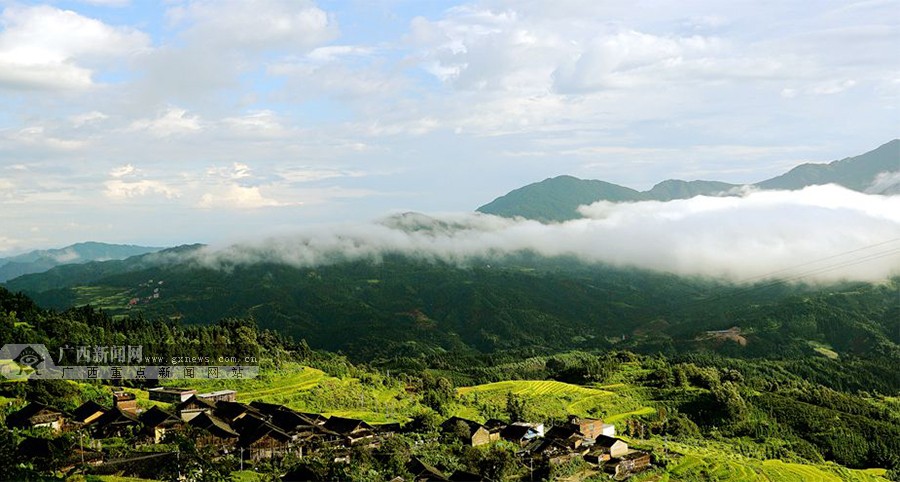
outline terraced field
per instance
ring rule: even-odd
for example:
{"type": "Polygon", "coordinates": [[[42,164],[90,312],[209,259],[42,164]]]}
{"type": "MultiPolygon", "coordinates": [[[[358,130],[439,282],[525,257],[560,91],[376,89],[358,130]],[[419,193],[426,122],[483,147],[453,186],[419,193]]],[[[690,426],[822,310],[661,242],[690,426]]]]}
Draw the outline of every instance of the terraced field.
{"type": "Polygon", "coordinates": [[[169,380],[165,385],[196,389],[199,393],[225,389],[237,390],[236,400],[246,403],[257,401],[280,404],[299,410],[332,415],[359,418],[371,423],[407,421],[416,408],[416,401],[399,386],[377,386],[367,385],[354,378],[339,378],[333,377],[320,370],[297,364],[288,364],[277,370],[263,370],[258,378],[238,380],[169,380]]]}
{"type": "Polygon", "coordinates": [[[628,416],[652,413],[655,409],[648,407],[643,399],[626,384],[616,384],[611,391],[550,380],[513,380],[460,388],[458,392],[465,407],[457,412],[461,416],[473,414],[470,408],[484,402],[500,407],[504,407],[507,394],[511,393],[525,399],[532,415],[544,419],[562,419],[569,415],[589,416],[615,420],[624,418],[628,416]]]}
{"type": "Polygon", "coordinates": [[[462,387],[457,391],[462,395],[478,392],[494,392],[498,391],[504,393],[511,392],[518,395],[531,397],[545,395],[565,395],[588,396],[590,397],[611,395],[612,392],[579,386],[551,380],[512,380],[492,383],[470,387],[462,387]]]}
{"type": "Polygon", "coordinates": [[[759,460],[732,454],[712,448],[703,448],[669,443],[671,453],[677,454],[673,463],[662,472],[662,469],[636,477],[635,481],[699,481],[714,480],[724,482],[770,482],[774,481],[783,482],[886,482],[879,470],[854,470],[827,463],[816,465],[784,462],[780,460],[759,460]]]}
{"type": "Polygon", "coordinates": [[[167,381],[164,385],[195,389],[201,392],[229,389],[237,390],[237,401],[251,401],[255,400],[270,401],[314,388],[324,380],[329,378],[333,379],[320,370],[298,365],[290,364],[276,371],[263,371],[259,378],[235,380],[210,380],[206,379],[186,380],[175,380],[167,381]]]}

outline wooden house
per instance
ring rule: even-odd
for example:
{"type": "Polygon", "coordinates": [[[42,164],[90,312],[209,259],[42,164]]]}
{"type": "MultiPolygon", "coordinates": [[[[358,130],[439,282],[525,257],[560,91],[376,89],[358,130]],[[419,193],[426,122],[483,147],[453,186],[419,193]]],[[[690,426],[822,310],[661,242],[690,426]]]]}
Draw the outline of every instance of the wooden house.
{"type": "Polygon", "coordinates": [[[210,445],[219,447],[226,450],[231,447],[236,443],[240,436],[229,424],[209,412],[200,412],[189,420],[187,424],[192,427],[201,430],[204,434],[196,438],[196,443],[201,446],[205,446],[210,445]]]}
{"type": "Polygon", "coordinates": [[[168,431],[179,428],[183,425],[184,421],[179,417],[154,406],[142,414],[139,418],[143,426],[142,433],[153,441],[153,443],[160,443],[168,431]]]}
{"type": "Polygon", "coordinates": [[[198,392],[193,389],[178,388],[172,387],[155,387],[147,390],[148,394],[150,400],[161,401],[161,402],[177,404],[185,401],[198,392]]]}
{"type": "Polygon", "coordinates": [[[123,411],[136,415],[138,410],[137,406],[136,395],[132,393],[122,390],[117,390],[113,392],[113,406],[123,411]]]}
{"type": "Polygon", "coordinates": [[[317,425],[322,426],[327,422],[328,418],[320,414],[311,413],[303,412],[297,412],[312,421],[317,425]]]}
{"type": "Polygon", "coordinates": [[[621,457],[628,453],[628,444],[621,439],[600,435],[595,441],[594,447],[605,453],[608,453],[611,458],[616,458],[621,457]]]}
{"type": "MultiPolygon", "coordinates": [[[[310,432],[321,426],[318,422],[284,405],[253,401],[249,405],[267,417],[268,421],[284,432],[291,434],[295,434],[303,432],[310,432]]],[[[323,418],[323,424],[326,419],[323,418]]]]}
{"type": "Polygon", "coordinates": [[[43,404],[36,402],[31,402],[18,411],[14,412],[7,416],[6,421],[7,426],[11,428],[37,428],[44,427],[56,432],[62,429],[64,422],[64,417],[61,411],[43,404]]]}
{"type": "Polygon", "coordinates": [[[455,471],[449,478],[450,481],[461,482],[481,482],[487,480],[479,474],[477,474],[465,471],[455,471]]]}
{"type": "Polygon", "coordinates": [[[490,441],[496,441],[501,438],[500,433],[508,424],[500,419],[492,418],[486,421],[483,425],[486,427],[489,432],[490,436],[490,441]]]}
{"type": "Polygon", "coordinates": [[[603,430],[604,424],[602,420],[598,419],[583,418],[572,416],[569,419],[569,423],[577,428],[579,433],[586,439],[595,439],[599,436],[603,435],[603,430]]]}
{"type": "Polygon", "coordinates": [[[217,417],[226,421],[232,423],[246,416],[250,415],[259,418],[266,418],[264,414],[255,408],[249,405],[238,402],[224,400],[216,402],[213,414],[217,417]]]}
{"type": "Polygon", "coordinates": [[[543,423],[535,422],[537,423],[518,421],[520,422],[515,422],[510,425],[525,426],[532,428],[536,433],[538,437],[544,437],[545,433],[545,427],[543,423]]]}
{"type": "Polygon", "coordinates": [[[613,458],[603,467],[606,471],[611,473],[616,478],[620,478],[643,470],[651,464],[651,458],[649,453],[640,451],[632,451],[627,454],[619,458],[613,458]]]}
{"type": "Polygon", "coordinates": [[[325,429],[339,434],[344,437],[346,445],[350,446],[365,443],[369,443],[373,441],[375,437],[375,428],[362,420],[332,416],[327,420],[323,426],[325,429]]]}
{"type": "Polygon", "coordinates": [[[118,407],[114,407],[96,420],[92,425],[95,438],[124,437],[129,437],[139,430],[140,423],[136,415],[130,411],[124,410],[118,407]]]}
{"type": "Polygon", "coordinates": [[[107,412],[107,409],[93,401],[87,401],[75,409],[69,419],[72,425],[76,428],[87,426],[94,422],[107,412]]]}
{"type": "Polygon", "coordinates": [[[225,401],[232,402],[236,401],[236,390],[220,390],[212,392],[197,394],[197,397],[213,403],[221,401],[225,401]]]}
{"type": "Polygon", "coordinates": [[[532,427],[525,425],[508,425],[501,430],[499,434],[500,438],[516,444],[522,447],[526,446],[532,440],[539,436],[537,431],[532,427]]]}
{"type": "Polygon", "coordinates": [[[16,446],[16,454],[20,459],[30,461],[42,466],[54,459],[62,458],[71,448],[71,443],[64,437],[53,439],[27,436],[16,446]]]}
{"type": "Polygon", "coordinates": [[[266,421],[254,416],[245,416],[239,422],[239,426],[234,427],[239,434],[238,445],[243,457],[252,460],[257,460],[273,458],[280,458],[290,454],[302,455],[301,448],[293,445],[294,440],[292,436],[266,421]]]}
{"type": "Polygon", "coordinates": [[[490,432],[484,425],[473,421],[454,416],[448,419],[440,425],[442,432],[452,434],[460,437],[464,443],[474,446],[486,444],[491,441],[490,432]]]}
{"type": "Polygon", "coordinates": [[[411,480],[418,482],[449,481],[449,478],[436,468],[424,462],[414,455],[406,465],[406,469],[413,476],[411,480]]]}
{"type": "Polygon", "coordinates": [[[570,424],[558,426],[552,427],[546,434],[546,438],[555,441],[558,445],[566,447],[573,450],[581,447],[584,442],[584,438],[576,425],[570,424]]]}
{"type": "Polygon", "coordinates": [[[176,412],[182,420],[187,422],[189,421],[200,413],[211,412],[215,409],[215,403],[195,396],[192,396],[185,401],[179,404],[176,408],[176,412]]]}

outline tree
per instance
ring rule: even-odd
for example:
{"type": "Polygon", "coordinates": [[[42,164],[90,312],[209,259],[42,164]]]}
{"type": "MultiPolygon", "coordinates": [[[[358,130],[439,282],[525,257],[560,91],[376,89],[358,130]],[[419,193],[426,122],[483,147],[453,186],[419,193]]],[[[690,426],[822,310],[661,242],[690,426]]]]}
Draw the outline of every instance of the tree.
{"type": "Polygon", "coordinates": [[[506,413],[511,422],[527,421],[528,417],[526,404],[526,400],[522,397],[511,392],[507,392],[506,403],[506,413]]]}
{"type": "Polygon", "coordinates": [[[16,449],[17,444],[15,437],[11,431],[5,428],[0,428],[0,480],[20,480],[20,474],[17,466],[16,449]]]}

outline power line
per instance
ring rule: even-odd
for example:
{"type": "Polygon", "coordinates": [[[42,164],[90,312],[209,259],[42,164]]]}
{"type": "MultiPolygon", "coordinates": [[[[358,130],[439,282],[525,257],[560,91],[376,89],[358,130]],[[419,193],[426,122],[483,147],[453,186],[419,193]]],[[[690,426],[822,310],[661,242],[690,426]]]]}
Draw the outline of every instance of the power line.
{"type": "Polygon", "coordinates": [[[900,242],[900,238],[895,238],[890,240],[869,245],[829,256],[810,261],[757,276],[752,277],[741,280],[737,283],[744,283],[759,279],[769,278],[776,274],[819,263],[825,261],[842,257],[855,253],[890,244],[900,242]]]}
{"type": "MultiPolygon", "coordinates": [[[[828,264],[787,277],[777,278],[763,284],[758,284],[735,290],[729,293],[716,295],[710,298],[696,300],[693,302],[682,305],[682,309],[696,305],[718,301],[726,298],[739,296],[791,282],[801,280],[815,275],[888,257],[900,255],[900,246],[869,254],[863,256],[828,264]]],[[[770,278],[774,275],[791,271],[801,267],[813,265],[847,256],[894,243],[900,242],[900,237],[869,245],[793,266],[743,280],[737,283],[744,283],[754,280],[770,278]]]]}

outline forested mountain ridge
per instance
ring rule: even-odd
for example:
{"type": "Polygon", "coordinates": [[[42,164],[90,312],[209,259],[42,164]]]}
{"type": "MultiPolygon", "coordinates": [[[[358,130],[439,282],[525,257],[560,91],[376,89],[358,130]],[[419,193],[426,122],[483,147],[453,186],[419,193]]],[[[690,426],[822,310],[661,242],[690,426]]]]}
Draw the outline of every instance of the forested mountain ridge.
{"type": "MultiPolygon", "coordinates": [[[[794,358],[823,356],[817,347],[826,347],[841,356],[872,355],[900,359],[898,279],[879,284],[849,283],[828,286],[764,283],[750,287],[646,271],[527,256],[487,261],[466,267],[394,256],[377,263],[351,262],[313,268],[300,268],[278,263],[240,265],[224,270],[191,263],[151,263],[146,259],[100,263],[86,276],[77,273],[55,280],[52,288],[29,276],[9,283],[9,289],[26,291],[42,305],[61,309],[90,302],[116,315],[142,313],[148,317],[178,318],[189,324],[206,324],[225,317],[254,317],[262,326],[308,341],[312,347],[343,352],[360,361],[409,356],[434,356],[448,352],[477,354],[548,353],[563,349],[593,349],[628,348],[639,352],[686,353],[711,349],[741,357],[772,356],[794,358]],[[705,336],[706,331],[723,330],[740,327],[739,337],[705,336]]],[[[882,381],[900,387],[900,381],[882,381]]]]}
{"type": "MultiPolygon", "coordinates": [[[[514,190],[478,208],[479,212],[506,217],[518,216],[543,222],[560,222],[580,218],[577,207],[602,200],[614,202],[685,199],[700,195],[722,195],[741,185],[712,181],[701,181],[666,180],[643,192],[603,181],[580,179],[565,175],[543,180],[514,190]]],[[[876,194],[900,194],[900,184],[895,180],[891,182],[879,182],[879,174],[900,173],[900,140],[896,139],[866,153],[825,164],[811,163],[800,165],[782,175],[750,185],[763,189],[794,190],[813,185],[836,184],[858,191],[876,194]]]]}
{"type": "MultiPolygon", "coordinates": [[[[617,434],[633,446],[655,453],[650,477],[666,476],[684,480],[707,480],[710,473],[722,474],[718,481],[773,480],[790,477],[877,481],[897,479],[900,409],[892,395],[898,388],[872,384],[897,375],[888,360],[850,356],[840,360],[824,357],[740,359],[706,351],[670,356],[636,354],[626,350],[568,351],[529,357],[519,351],[477,358],[446,352],[419,360],[424,369],[391,365],[390,375],[371,370],[368,365],[355,365],[338,355],[319,352],[259,328],[252,319],[225,319],[203,326],[186,326],[176,321],[148,320],[136,313],[117,318],[90,306],[58,312],[41,310],[26,297],[0,289],[0,336],[9,342],[46,344],[54,354],[65,343],[118,344],[123,339],[145,346],[147,356],[180,356],[189,345],[192,354],[256,356],[264,367],[261,380],[230,380],[246,400],[289,404],[293,409],[319,412],[347,410],[379,417],[379,396],[390,393],[405,424],[404,433],[395,436],[389,450],[413,454],[443,470],[465,469],[479,473],[491,464],[502,480],[528,480],[530,471],[513,457],[519,448],[502,443],[471,453],[439,436],[437,424],[454,414],[478,419],[518,417],[550,424],[564,423],[566,414],[603,418],[616,426],[617,434]],[[453,381],[469,376],[495,383],[454,389],[453,381]],[[281,387],[283,380],[301,379],[307,388],[281,387]],[[870,470],[854,472],[834,463],[870,470]],[[348,397],[334,388],[352,390],[348,397]]],[[[102,385],[43,380],[24,383],[0,383],[0,396],[24,398],[70,411],[86,399],[109,404],[108,391],[102,385]]],[[[343,480],[371,480],[371,474],[398,470],[378,464],[379,458],[354,452],[354,464],[337,464],[314,453],[290,464],[314,464],[343,480]]],[[[194,461],[208,473],[224,477],[237,469],[236,461],[202,455],[194,461]]],[[[18,457],[0,459],[0,467],[30,480],[52,468],[14,464],[18,457]]],[[[263,464],[254,468],[261,473],[281,475],[287,468],[263,464]]],[[[16,443],[7,430],[2,446],[7,450],[16,443]]],[[[804,305],[813,299],[805,295],[790,302],[804,305]]]]}
{"type": "Polygon", "coordinates": [[[57,249],[37,250],[15,256],[0,258],[0,283],[27,274],[44,272],[54,267],[62,265],[87,263],[93,261],[118,260],[159,251],[164,248],[129,245],[123,245],[94,242],[83,242],[57,249]]]}

